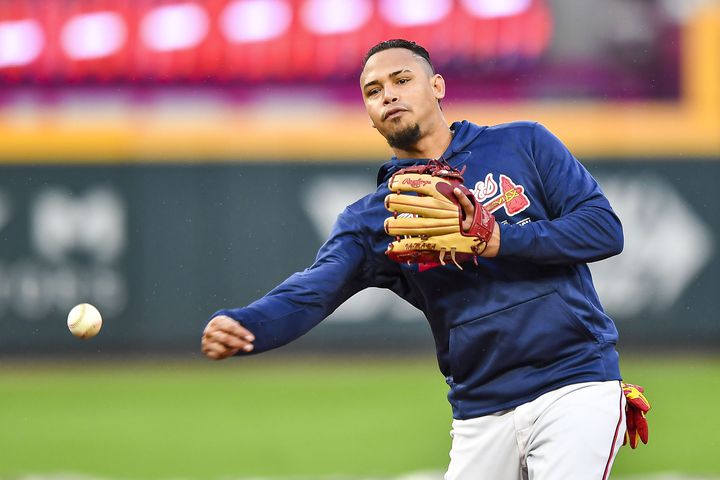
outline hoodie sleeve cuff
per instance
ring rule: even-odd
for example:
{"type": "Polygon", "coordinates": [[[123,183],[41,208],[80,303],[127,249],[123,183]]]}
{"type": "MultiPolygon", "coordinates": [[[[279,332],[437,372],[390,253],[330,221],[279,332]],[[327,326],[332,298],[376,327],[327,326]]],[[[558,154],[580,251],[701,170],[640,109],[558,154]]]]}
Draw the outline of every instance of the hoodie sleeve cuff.
{"type": "Polygon", "coordinates": [[[270,333],[263,330],[262,322],[253,319],[247,312],[245,307],[219,310],[212,315],[211,318],[221,315],[226,316],[233,319],[245,328],[249,330],[255,337],[253,344],[255,348],[250,352],[239,351],[236,355],[241,356],[253,355],[268,350],[274,346],[268,340],[272,342],[273,337],[270,333]]]}

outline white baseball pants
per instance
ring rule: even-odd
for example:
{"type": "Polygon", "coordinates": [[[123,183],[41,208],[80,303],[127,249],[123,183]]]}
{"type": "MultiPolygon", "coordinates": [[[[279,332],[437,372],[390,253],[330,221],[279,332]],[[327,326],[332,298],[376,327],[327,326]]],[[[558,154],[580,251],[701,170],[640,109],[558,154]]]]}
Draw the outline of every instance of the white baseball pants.
{"type": "Polygon", "coordinates": [[[444,480],[606,480],[618,450],[622,445],[626,427],[624,414],[625,400],[619,381],[576,383],[547,393],[532,401],[512,409],[468,420],[454,420],[452,424],[450,463],[444,480]]]}

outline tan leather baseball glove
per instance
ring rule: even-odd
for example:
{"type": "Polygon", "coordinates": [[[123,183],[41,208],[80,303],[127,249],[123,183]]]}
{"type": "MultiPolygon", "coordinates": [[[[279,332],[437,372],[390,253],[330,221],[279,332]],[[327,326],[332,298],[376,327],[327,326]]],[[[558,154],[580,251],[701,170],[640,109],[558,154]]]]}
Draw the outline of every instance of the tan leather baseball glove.
{"type": "Polygon", "coordinates": [[[496,219],[476,199],[470,190],[463,185],[462,173],[442,160],[430,160],[428,164],[409,167],[398,171],[389,179],[388,186],[392,193],[385,197],[385,207],[394,215],[386,220],[384,225],[386,233],[395,237],[395,241],[390,243],[386,252],[390,259],[404,263],[425,263],[440,262],[443,266],[449,260],[460,268],[460,262],[475,260],[483,252],[493,232],[496,219]],[[470,200],[474,208],[472,223],[468,230],[463,229],[464,212],[453,191],[458,187],[470,200]]]}

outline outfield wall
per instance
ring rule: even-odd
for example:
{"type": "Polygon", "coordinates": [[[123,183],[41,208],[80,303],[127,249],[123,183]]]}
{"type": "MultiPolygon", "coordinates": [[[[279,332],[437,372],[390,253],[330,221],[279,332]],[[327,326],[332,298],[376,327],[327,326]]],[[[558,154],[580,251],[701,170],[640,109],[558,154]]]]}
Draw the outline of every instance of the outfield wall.
{"type": "MultiPolygon", "coordinates": [[[[0,231],[3,241],[0,262],[0,353],[197,351],[199,335],[209,315],[218,308],[243,305],[262,295],[290,274],[311,264],[337,213],[346,205],[373,189],[378,162],[359,161],[336,163],[274,163],[35,166],[0,166],[0,231]],[[67,333],[64,317],[71,306],[81,301],[95,303],[105,314],[105,326],[100,336],[90,342],[78,342],[67,333]]],[[[720,282],[720,199],[715,192],[720,173],[720,158],[669,158],[659,160],[637,159],[585,162],[599,180],[625,225],[626,251],[619,257],[592,266],[603,304],[617,321],[624,346],[677,346],[685,348],[720,347],[720,322],[717,286],[720,282]]],[[[374,349],[394,352],[433,348],[429,330],[420,313],[390,293],[372,289],[355,296],[293,348],[307,351],[374,349]]]]}

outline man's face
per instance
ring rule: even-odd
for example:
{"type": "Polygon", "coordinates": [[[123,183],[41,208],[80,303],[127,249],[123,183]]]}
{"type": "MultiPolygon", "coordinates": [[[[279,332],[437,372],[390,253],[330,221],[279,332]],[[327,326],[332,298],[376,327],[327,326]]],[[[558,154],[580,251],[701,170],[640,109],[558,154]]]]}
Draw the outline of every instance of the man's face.
{"type": "Polygon", "coordinates": [[[429,118],[438,113],[438,100],[444,96],[444,84],[441,77],[432,73],[429,64],[409,50],[400,48],[393,48],[378,53],[369,58],[361,75],[360,80],[365,105],[373,126],[387,139],[391,147],[407,150],[412,148],[424,133],[423,128],[429,118]]]}

